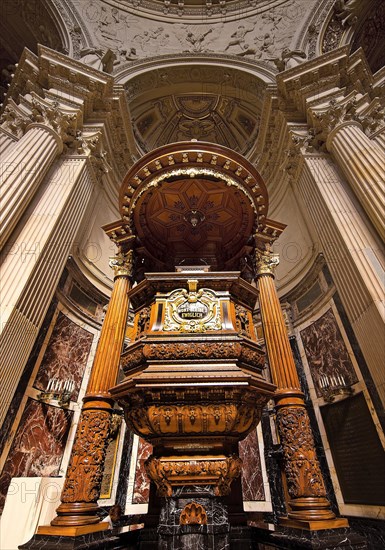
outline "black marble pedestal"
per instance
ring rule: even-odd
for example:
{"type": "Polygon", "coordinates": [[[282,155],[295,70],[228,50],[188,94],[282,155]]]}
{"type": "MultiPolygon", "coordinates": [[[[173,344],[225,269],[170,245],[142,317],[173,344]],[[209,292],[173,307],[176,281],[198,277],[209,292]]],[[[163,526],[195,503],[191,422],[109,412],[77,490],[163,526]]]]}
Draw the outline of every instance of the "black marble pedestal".
{"type": "Polygon", "coordinates": [[[107,530],[80,536],[63,536],[41,535],[34,535],[31,540],[18,547],[22,550],[110,550],[137,550],[138,546],[139,530],[129,531],[129,526],[123,527],[116,527],[107,530]]]}
{"type": "Polygon", "coordinates": [[[354,532],[351,528],[347,528],[313,531],[309,531],[293,529],[280,529],[276,531],[270,531],[262,529],[253,528],[253,537],[257,545],[258,550],[362,550],[367,550],[368,548],[366,541],[362,536],[354,532]]]}
{"type": "Polygon", "coordinates": [[[162,505],[157,532],[158,536],[158,550],[205,550],[212,547],[218,550],[230,550],[230,527],[227,508],[222,499],[214,495],[213,486],[184,486],[174,488],[172,497],[162,499],[162,505]],[[206,524],[181,524],[181,515],[186,506],[193,502],[202,506],[206,514],[206,524]]]}

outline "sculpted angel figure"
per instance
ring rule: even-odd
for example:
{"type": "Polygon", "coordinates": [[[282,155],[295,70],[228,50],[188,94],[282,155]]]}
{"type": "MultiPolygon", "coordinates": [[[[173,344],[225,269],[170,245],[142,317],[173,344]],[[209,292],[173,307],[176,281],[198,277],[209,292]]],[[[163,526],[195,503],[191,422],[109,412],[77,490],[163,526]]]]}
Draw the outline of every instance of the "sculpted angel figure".
{"type": "Polygon", "coordinates": [[[240,25],[236,31],[231,35],[231,39],[224,51],[226,51],[232,46],[240,46],[242,50],[248,49],[247,48],[247,44],[245,48],[245,37],[246,35],[254,30],[254,28],[247,28],[243,25],[240,25]]]}

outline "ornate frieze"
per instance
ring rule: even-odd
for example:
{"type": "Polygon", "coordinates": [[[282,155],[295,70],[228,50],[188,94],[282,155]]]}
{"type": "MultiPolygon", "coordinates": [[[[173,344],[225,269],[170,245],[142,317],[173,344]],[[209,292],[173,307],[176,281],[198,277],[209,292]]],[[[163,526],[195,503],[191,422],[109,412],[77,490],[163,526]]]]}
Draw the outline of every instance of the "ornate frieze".
{"type": "Polygon", "coordinates": [[[130,405],[126,407],[125,417],[128,424],[134,432],[149,440],[181,435],[190,435],[191,443],[203,436],[223,434],[230,438],[242,438],[260,421],[262,406],[268,399],[262,399],[255,395],[255,399],[243,403],[242,396],[232,395],[228,392],[226,404],[219,402],[205,405],[204,400],[209,400],[210,392],[196,390],[194,404],[178,404],[174,405],[170,403],[162,405],[151,404],[138,406],[132,401],[130,405]]]}
{"type": "Polygon", "coordinates": [[[261,368],[264,364],[264,353],[260,347],[249,342],[232,341],[210,342],[202,342],[194,341],[194,345],[190,342],[148,343],[139,342],[129,346],[122,356],[122,368],[128,374],[129,370],[134,370],[136,367],[149,361],[163,361],[201,359],[210,359],[235,360],[240,359],[247,364],[252,366],[261,368]]]}

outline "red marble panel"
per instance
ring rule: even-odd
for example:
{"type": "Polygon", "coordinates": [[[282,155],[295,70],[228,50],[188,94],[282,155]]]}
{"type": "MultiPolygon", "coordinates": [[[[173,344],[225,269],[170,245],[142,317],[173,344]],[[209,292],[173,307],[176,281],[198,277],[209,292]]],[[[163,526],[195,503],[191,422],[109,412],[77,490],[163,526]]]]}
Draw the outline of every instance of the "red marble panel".
{"type": "Polygon", "coordinates": [[[257,431],[253,430],[246,438],[239,443],[239,455],[243,462],[241,479],[243,498],[244,501],[265,501],[265,496],[262,473],[261,460],[259,449],[257,435],[257,431]]]}
{"type": "Polygon", "coordinates": [[[62,313],[59,313],[58,317],[40,366],[35,380],[34,385],[37,389],[46,390],[49,379],[54,378],[61,380],[73,380],[75,384],[75,388],[71,398],[74,402],[77,400],[93,339],[93,335],[75,323],[62,313]]]}
{"type": "Polygon", "coordinates": [[[144,463],[148,457],[152,454],[152,445],[148,443],[140,437],[139,443],[135,474],[134,487],[132,502],[134,504],[144,504],[149,502],[150,481],[147,475],[145,470],[144,463]]]}
{"type": "Polygon", "coordinates": [[[356,374],[343,338],[332,310],[330,309],[316,321],[300,332],[305,352],[317,395],[322,396],[320,379],[325,375],[328,379],[342,377],[347,385],[355,384],[358,380],[356,374]]]}
{"type": "Polygon", "coordinates": [[[26,477],[57,476],[68,436],[72,420],[72,411],[60,409],[32,399],[28,399],[0,478],[0,510],[3,508],[7,491],[12,477],[26,477]]]}

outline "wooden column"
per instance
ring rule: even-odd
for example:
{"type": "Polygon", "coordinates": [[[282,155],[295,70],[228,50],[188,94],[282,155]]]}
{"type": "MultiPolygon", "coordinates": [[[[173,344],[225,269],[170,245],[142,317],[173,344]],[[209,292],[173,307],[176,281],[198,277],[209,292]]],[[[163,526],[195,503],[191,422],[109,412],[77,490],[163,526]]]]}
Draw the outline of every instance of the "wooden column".
{"type": "Polygon", "coordinates": [[[283,466],[288,496],[288,517],[280,520],[283,525],[296,528],[315,530],[348,526],[347,520],[342,518],[336,519],[330,507],[316,453],[312,432],[291,349],[279,300],[274,281],[274,269],[279,262],[278,255],[270,253],[269,244],[265,244],[263,249],[255,248],[255,263],[261,315],[272,380],[277,386],[275,397],[277,428],[283,452],[283,466]]]}
{"type": "Polygon", "coordinates": [[[51,521],[51,527],[40,527],[37,534],[71,534],[75,535],[98,530],[101,528],[97,501],[99,497],[104,467],[105,455],[108,443],[113,406],[114,402],[108,390],[116,384],[119,368],[121,353],[125,335],[129,302],[127,294],[130,289],[133,265],[133,250],[123,253],[119,253],[109,264],[115,272],[114,285],[106,316],[104,320],[77,430],[64,486],[61,497],[61,503],[57,510],[57,516],[51,521]],[[84,525],[92,528],[84,529],[84,525]]]}

